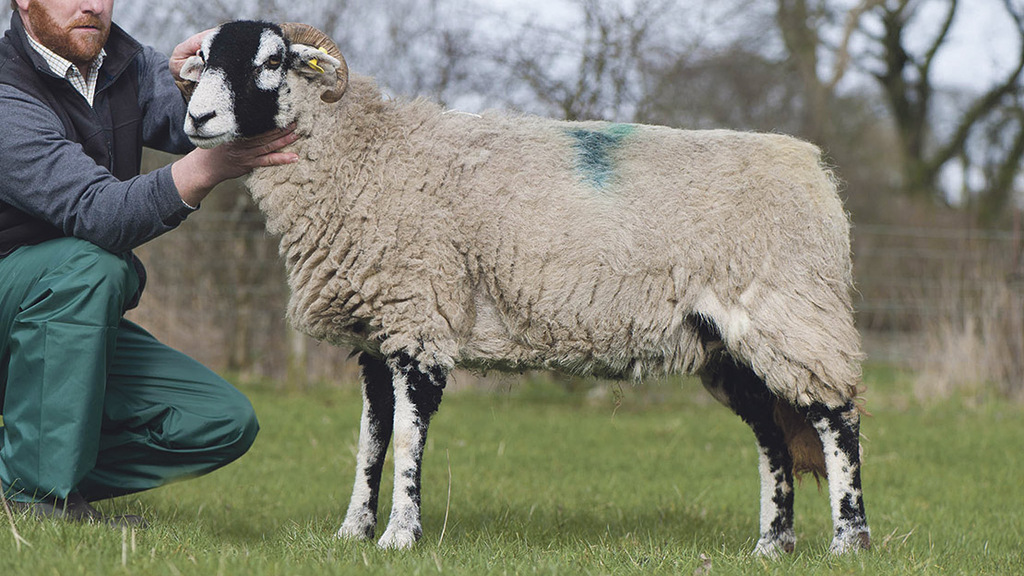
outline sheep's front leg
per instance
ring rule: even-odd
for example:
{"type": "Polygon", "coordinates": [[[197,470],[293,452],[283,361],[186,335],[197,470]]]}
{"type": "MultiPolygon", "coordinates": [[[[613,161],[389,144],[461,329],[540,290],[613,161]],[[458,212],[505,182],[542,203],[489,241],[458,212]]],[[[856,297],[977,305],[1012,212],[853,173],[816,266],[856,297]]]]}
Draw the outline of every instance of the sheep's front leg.
{"type": "Polygon", "coordinates": [[[806,418],[816,430],[823,444],[834,530],[834,536],[830,548],[831,552],[838,554],[853,550],[870,549],[870,534],[866,519],[861,486],[859,428],[859,412],[852,401],[839,408],[829,408],[823,404],[814,404],[806,409],[806,418]]]}
{"type": "Polygon", "coordinates": [[[379,489],[387,448],[392,436],[394,409],[394,393],[391,370],[383,361],[363,352],[358,359],[362,370],[362,384],[363,406],[361,418],[355,480],[348,510],[344,521],[336,537],[350,539],[372,539],[375,535],[379,489]]]}
{"type": "Polygon", "coordinates": [[[394,455],[395,473],[392,509],[387,528],[378,543],[379,547],[403,549],[411,547],[422,535],[420,506],[422,458],[430,419],[439,406],[447,375],[446,371],[440,367],[423,365],[403,354],[387,360],[393,376],[394,394],[394,455]]]}
{"type": "Polygon", "coordinates": [[[755,555],[774,557],[783,552],[790,553],[794,551],[796,539],[793,527],[794,486],[792,469],[793,461],[785,441],[784,433],[774,418],[775,398],[764,383],[751,369],[726,357],[702,375],[703,384],[718,400],[730,408],[746,422],[754,432],[759,451],[759,469],[761,482],[760,497],[760,536],[754,551],[755,555]]]}

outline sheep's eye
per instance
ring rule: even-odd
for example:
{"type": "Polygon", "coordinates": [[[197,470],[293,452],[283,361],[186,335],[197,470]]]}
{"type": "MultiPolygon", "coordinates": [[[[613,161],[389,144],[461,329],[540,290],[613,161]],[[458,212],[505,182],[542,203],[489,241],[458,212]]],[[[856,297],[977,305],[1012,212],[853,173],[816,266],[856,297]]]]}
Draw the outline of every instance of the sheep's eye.
{"type": "Polygon", "coordinates": [[[279,57],[272,57],[265,62],[265,67],[270,70],[275,70],[281,67],[282,61],[279,57]]]}

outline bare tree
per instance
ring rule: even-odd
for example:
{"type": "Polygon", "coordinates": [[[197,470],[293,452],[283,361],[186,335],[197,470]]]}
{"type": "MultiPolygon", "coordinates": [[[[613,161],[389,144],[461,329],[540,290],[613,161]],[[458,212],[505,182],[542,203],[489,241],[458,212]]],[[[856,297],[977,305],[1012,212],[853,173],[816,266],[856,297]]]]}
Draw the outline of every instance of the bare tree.
{"type": "Polygon", "coordinates": [[[980,193],[990,195],[988,202],[1008,196],[1008,190],[1019,168],[1024,135],[1019,119],[1021,114],[1022,74],[1024,70],[1024,20],[1021,9],[1011,0],[1003,0],[1004,11],[1014,23],[1021,43],[1016,62],[1003,78],[967,103],[947,134],[941,134],[935,127],[932,114],[936,101],[936,87],[934,83],[934,69],[936,58],[948,38],[955,18],[962,6],[958,0],[941,0],[945,7],[945,18],[921,54],[914,54],[907,48],[910,24],[921,12],[924,0],[888,0],[873,9],[872,14],[881,23],[881,33],[867,36],[875,43],[874,60],[869,67],[883,89],[895,123],[903,155],[904,186],[909,193],[920,196],[934,195],[939,187],[938,177],[944,166],[953,160],[971,158],[970,137],[1001,114],[1015,121],[1017,135],[1002,137],[1004,144],[1010,142],[1009,151],[996,168],[991,188],[980,193]]]}
{"type": "Polygon", "coordinates": [[[787,51],[791,64],[804,85],[802,124],[801,134],[813,141],[821,143],[829,141],[831,135],[831,102],[834,98],[836,88],[849,69],[851,57],[850,43],[864,14],[881,4],[884,0],[863,0],[847,9],[840,9],[832,2],[825,0],[778,0],[776,16],[778,29],[787,51]],[[842,30],[841,40],[837,46],[829,47],[821,32],[828,27],[836,27],[841,20],[842,30]],[[825,47],[831,52],[831,69],[823,72],[822,57],[825,47]]]}
{"type": "Polygon", "coordinates": [[[1024,95],[1018,90],[1010,102],[995,112],[981,131],[980,144],[969,149],[977,151],[972,159],[965,160],[963,164],[980,166],[984,179],[984,193],[977,199],[976,210],[983,223],[992,223],[1005,214],[1009,206],[1020,211],[1019,199],[1014,199],[1015,186],[1021,171],[1021,165],[1024,160],[1024,95]]]}
{"type": "Polygon", "coordinates": [[[394,0],[382,3],[369,0],[306,0],[300,3],[289,0],[186,0],[178,3],[137,2],[118,4],[117,20],[143,41],[167,52],[188,35],[233,19],[258,19],[278,22],[299,21],[313,25],[330,35],[350,59],[355,70],[375,77],[389,90],[399,94],[431,96],[442,100],[452,97],[454,87],[466,81],[473,53],[474,23],[478,14],[493,12],[480,8],[472,2],[447,0],[394,0]]]}
{"type": "Polygon", "coordinates": [[[785,63],[765,56],[754,46],[738,44],[700,57],[682,58],[659,72],[655,84],[646,95],[641,121],[690,129],[707,129],[727,127],[731,129],[799,133],[803,130],[803,85],[798,75],[785,63]]]}
{"type": "Polygon", "coordinates": [[[681,16],[674,0],[639,0],[631,4],[604,2],[600,0],[575,0],[573,4],[582,18],[578,27],[571,29],[561,23],[542,25],[531,23],[525,26],[508,42],[494,49],[493,61],[505,74],[506,103],[519,108],[540,108],[539,112],[568,119],[634,120],[645,115],[642,109],[656,73],[678,48],[673,46],[664,32],[667,23],[681,16]]]}
{"type": "Polygon", "coordinates": [[[936,85],[936,63],[949,42],[956,18],[965,8],[960,0],[862,0],[852,3],[835,0],[777,0],[777,25],[790,61],[804,84],[802,135],[821,143],[830,143],[837,137],[834,120],[841,111],[834,105],[838,83],[852,70],[867,73],[879,87],[889,113],[900,156],[901,188],[913,197],[944,199],[948,191],[942,189],[941,174],[955,163],[963,164],[964,171],[984,174],[984,185],[967,193],[983,215],[999,214],[1009,201],[1024,151],[1024,111],[1021,107],[1022,75],[1024,68],[1024,10],[1018,0],[1002,0],[1002,9],[1016,30],[1021,47],[1008,73],[979,93],[969,94],[963,91],[955,95],[936,85]],[[941,19],[931,28],[920,23],[933,12],[940,8],[941,19]],[[922,44],[923,48],[915,50],[910,47],[922,44]]]}

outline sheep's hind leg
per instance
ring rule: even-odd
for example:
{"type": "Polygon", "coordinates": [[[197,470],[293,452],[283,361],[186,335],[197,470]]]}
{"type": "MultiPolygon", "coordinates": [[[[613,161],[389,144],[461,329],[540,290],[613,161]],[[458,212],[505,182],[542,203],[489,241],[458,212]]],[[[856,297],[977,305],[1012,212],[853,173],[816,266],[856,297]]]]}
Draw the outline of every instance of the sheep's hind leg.
{"type": "Polygon", "coordinates": [[[785,442],[783,431],[774,419],[775,396],[770,392],[763,381],[748,367],[738,364],[731,357],[725,356],[718,363],[703,372],[702,379],[705,387],[721,402],[730,408],[746,422],[754,432],[759,447],[759,468],[761,481],[760,502],[760,537],[754,550],[755,555],[777,557],[781,552],[792,553],[796,542],[793,526],[794,487],[791,456],[785,442]]]}
{"type": "Polygon", "coordinates": [[[355,480],[348,510],[343,523],[337,533],[338,538],[368,540],[375,536],[379,489],[387,448],[392,436],[394,412],[394,392],[391,370],[383,361],[363,352],[358,359],[362,370],[362,386],[363,404],[360,427],[355,480]]]}
{"type": "Polygon", "coordinates": [[[394,457],[395,471],[393,503],[388,525],[378,544],[382,548],[410,548],[422,535],[420,506],[422,458],[430,419],[439,406],[447,375],[446,371],[440,367],[423,365],[404,354],[387,359],[392,373],[395,393],[394,424],[394,457]]]}
{"type": "Polygon", "coordinates": [[[804,414],[810,424],[816,429],[823,444],[834,530],[834,536],[829,550],[836,554],[870,548],[870,532],[867,524],[861,485],[859,430],[859,412],[852,401],[838,408],[830,408],[822,404],[814,404],[804,409],[804,414]]]}

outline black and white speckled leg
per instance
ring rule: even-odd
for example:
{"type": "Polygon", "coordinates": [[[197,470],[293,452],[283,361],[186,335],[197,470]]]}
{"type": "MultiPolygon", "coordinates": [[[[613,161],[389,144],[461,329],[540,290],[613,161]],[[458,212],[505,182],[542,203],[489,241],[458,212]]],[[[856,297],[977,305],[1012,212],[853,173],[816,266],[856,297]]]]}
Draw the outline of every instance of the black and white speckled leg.
{"type": "Polygon", "coordinates": [[[805,409],[805,416],[818,433],[823,444],[834,530],[834,536],[829,550],[837,554],[870,548],[870,534],[866,519],[861,484],[859,430],[859,412],[852,401],[839,408],[829,408],[822,404],[813,404],[805,409]]]}
{"type": "Polygon", "coordinates": [[[758,443],[761,486],[760,497],[760,536],[753,554],[773,557],[794,551],[796,541],[793,526],[794,485],[792,472],[793,464],[782,430],[774,419],[774,408],[776,400],[763,381],[748,367],[738,364],[729,357],[724,357],[720,362],[704,372],[702,377],[705,387],[721,402],[729,407],[751,427],[758,443]]]}
{"type": "Polygon", "coordinates": [[[378,544],[381,548],[410,548],[422,535],[420,507],[422,458],[430,419],[439,406],[448,373],[440,367],[423,365],[403,354],[386,361],[392,372],[394,391],[394,455],[395,473],[393,503],[388,525],[378,544]]]}
{"type": "Polygon", "coordinates": [[[375,535],[379,488],[387,449],[392,435],[394,412],[394,393],[391,370],[383,361],[363,352],[358,359],[362,370],[362,386],[363,404],[360,427],[355,480],[347,514],[342,525],[337,533],[337,537],[349,539],[372,539],[375,535]]]}

